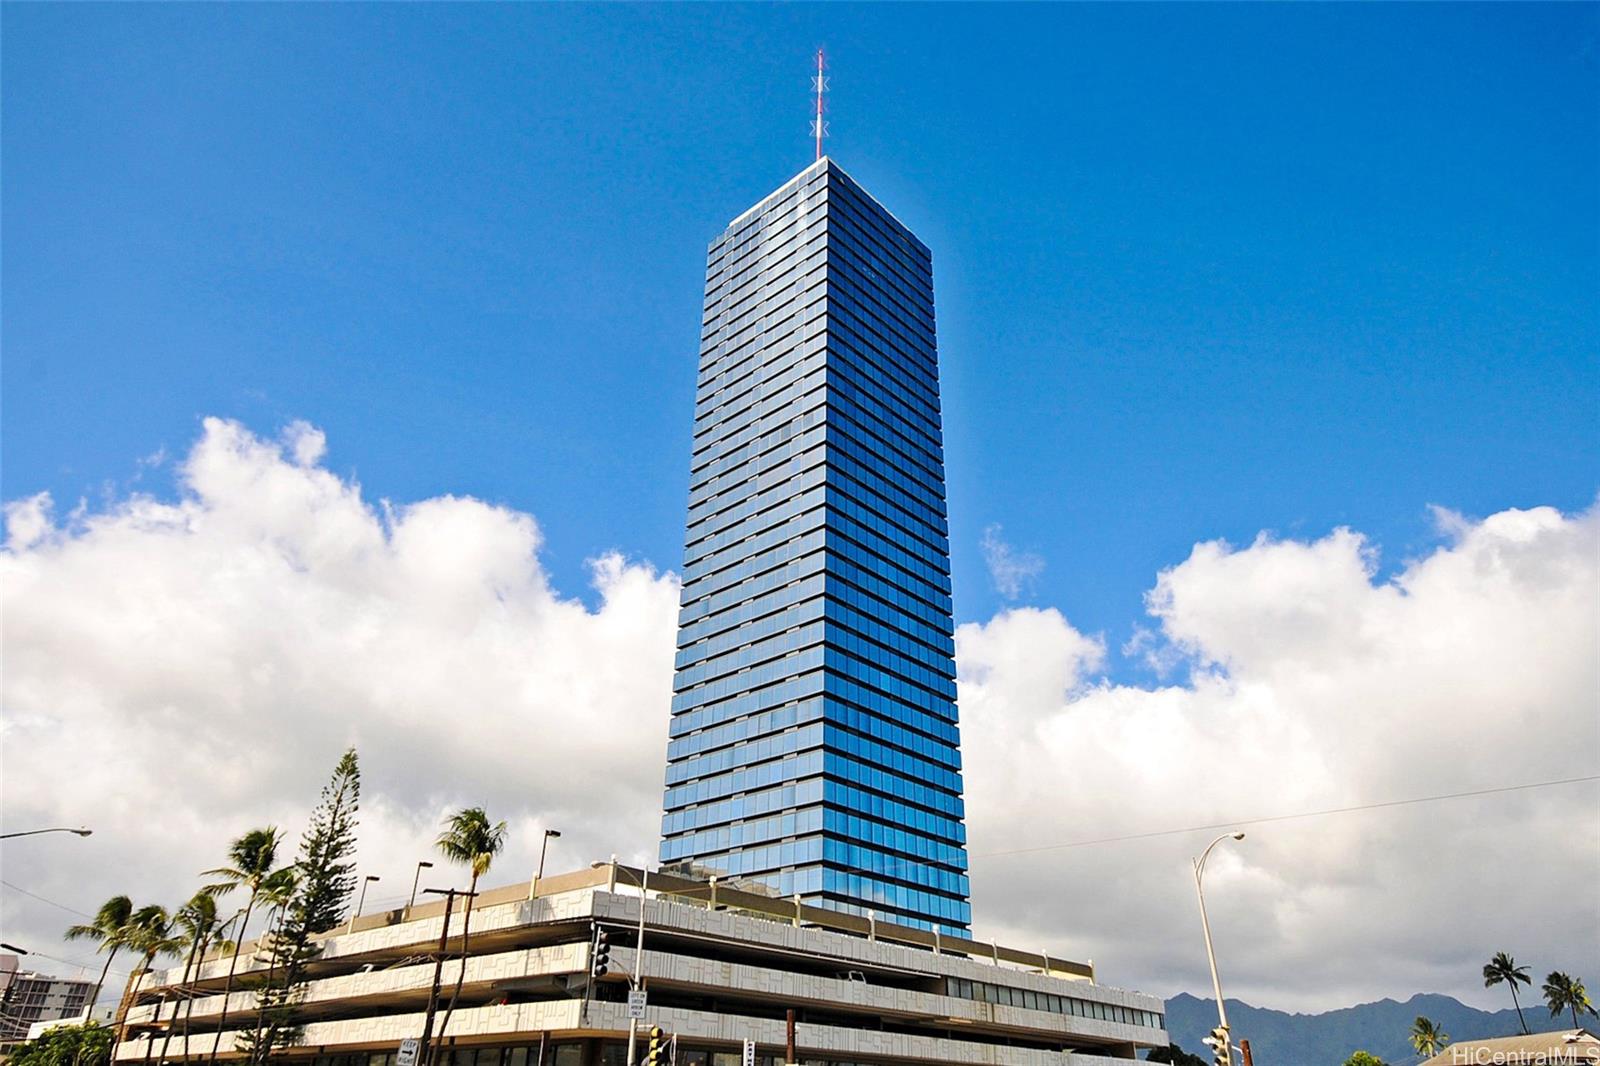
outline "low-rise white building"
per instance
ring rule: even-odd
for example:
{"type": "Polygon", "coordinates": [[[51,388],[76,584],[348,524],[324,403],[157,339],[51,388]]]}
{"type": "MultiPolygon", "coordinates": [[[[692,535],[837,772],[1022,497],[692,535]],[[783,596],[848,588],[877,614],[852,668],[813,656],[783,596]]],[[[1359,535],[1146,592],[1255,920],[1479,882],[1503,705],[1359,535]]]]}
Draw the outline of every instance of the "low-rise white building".
{"type": "MultiPolygon", "coordinates": [[[[679,876],[650,873],[648,897],[641,904],[638,870],[608,864],[540,881],[535,899],[524,884],[483,892],[475,903],[461,998],[441,1042],[439,1066],[624,1066],[630,975],[638,973],[648,1000],[640,1026],[659,1026],[671,1035],[675,1066],[738,1066],[745,1041],[755,1041],[755,1066],[776,1066],[786,1061],[787,1013],[793,1010],[796,1060],[808,1066],[963,1064],[990,1066],[1094,1066],[1168,1044],[1160,998],[1098,985],[1088,965],[905,927],[679,876]],[[610,938],[611,967],[598,981],[589,978],[596,930],[610,938]],[[635,950],[643,905],[643,952],[635,950]]],[[[442,901],[358,918],[325,939],[297,1007],[303,1038],[282,1057],[312,1066],[393,1066],[401,1041],[422,1035],[444,919],[442,901]]],[[[211,956],[181,988],[181,967],[145,976],[134,991],[118,1061],[156,1061],[164,1045],[170,1062],[239,1055],[239,1036],[256,1018],[254,992],[234,991],[223,1024],[223,988],[232,958],[211,956]]],[[[442,971],[446,997],[460,969],[458,901],[442,971]]],[[[237,971],[247,980],[264,974],[252,944],[244,945],[237,971]]]]}
{"type": "Polygon", "coordinates": [[[82,1012],[49,1020],[36,1022],[30,1025],[26,1038],[29,1041],[37,1040],[47,1032],[58,1027],[80,1025],[90,1022],[107,1028],[115,1022],[116,1004],[102,1004],[97,1006],[92,1011],[82,1012]]]}

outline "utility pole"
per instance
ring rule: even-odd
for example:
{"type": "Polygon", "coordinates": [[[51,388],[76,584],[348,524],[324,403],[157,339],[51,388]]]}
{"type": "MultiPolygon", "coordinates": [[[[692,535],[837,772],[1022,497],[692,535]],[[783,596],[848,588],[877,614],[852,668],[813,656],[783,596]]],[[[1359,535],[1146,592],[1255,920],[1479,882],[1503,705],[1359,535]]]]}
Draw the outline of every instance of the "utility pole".
{"type": "Polygon", "coordinates": [[[1240,1046],[1243,1061],[1242,1066],[1253,1066],[1253,1059],[1249,1039],[1241,1039],[1240,1046]]]}
{"type": "MultiPolygon", "coordinates": [[[[441,988],[442,968],[446,952],[454,900],[459,895],[464,897],[477,894],[451,888],[446,890],[434,889],[424,890],[426,894],[445,895],[446,903],[438,948],[435,958],[435,965],[425,1017],[424,1029],[420,1040],[419,1061],[425,1066],[432,1066],[434,1059],[434,1050],[430,1045],[434,1021],[441,988]]],[[[462,963],[464,967],[467,961],[464,957],[462,963]]]]}
{"type": "Polygon", "coordinates": [[[796,1066],[796,1011],[791,1008],[786,1011],[786,1045],[785,1060],[786,1066],[796,1066]]]}

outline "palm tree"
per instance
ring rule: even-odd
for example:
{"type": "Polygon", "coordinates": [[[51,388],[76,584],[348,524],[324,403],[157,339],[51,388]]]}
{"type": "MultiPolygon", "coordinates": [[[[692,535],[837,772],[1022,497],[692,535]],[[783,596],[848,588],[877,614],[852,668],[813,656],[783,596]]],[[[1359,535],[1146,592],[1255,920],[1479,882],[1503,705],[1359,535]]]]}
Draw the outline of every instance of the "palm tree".
{"type": "Polygon", "coordinates": [[[1486,988],[1502,983],[1509,984],[1524,1036],[1530,1033],[1522,1012],[1517,994],[1517,983],[1530,984],[1531,980],[1527,967],[1517,965],[1514,959],[1506,952],[1497,952],[1488,964],[1483,967],[1484,984],[1486,988]]]}
{"type": "MultiPolygon", "coordinates": [[[[185,988],[209,944],[220,928],[215,896],[203,888],[179,909],[172,922],[179,931],[176,941],[188,949],[178,989],[179,995],[188,997],[186,1018],[192,1016],[193,996],[185,988]]],[[[160,1060],[165,1062],[175,1026],[169,1022],[162,1045],[160,1060]]],[[[186,1020],[184,1054],[187,1059],[188,1024],[186,1020]]],[[[173,1022],[177,1019],[175,1007],[173,1022]]]]}
{"type": "Polygon", "coordinates": [[[1423,1016],[1419,1016],[1415,1019],[1410,1035],[1410,1040],[1418,1055],[1425,1058],[1435,1056],[1448,1043],[1449,1038],[1436,1023],[1423,1016]]]}
{"type": "Polygon", "coordinates": [[[492,825],[483,808],[474,807],[461,810],[446,820],[445,829],[435,844],[443,856],[451,861],[468,866],[471,872],[471,881],[464,908],[461,967],[446,1010],[440,1024],[437,1040],[442,1040],[461,990],[467,964],[472,906],[478,881],[491,868],[493,858],[504,849],[507,827],[504,821],[492,825]]]}
{"type": "MultiPolygon", "coordinates": [[[[126,1016],[138,982],[150,971],[156,958],[161,955],[174,955],[181,949],[181,942],[173,933],[172,919],[165,907],[153,904],[139,908],[130,919],[127,946],[141,953],[141,963],[130,976],[128,987],[118,1011],[116,1040],[120,1042],[126,1035],[126,1016]]],[[[152,1022],[159,1019],[160,1005],[158,1001],[152,1022]]]]}
{"type": "Polygon", "coordinates": [[[85,1020],[91,1018],[105,979],[117,952],[127,944],[134,904],[128,896],[113,896],[103,903],[90,923],[71,926],[65,933],[66,940],[89,939],[97,943],[97,951],[108,951],[107,958],[85,1010],[85,1020]]]}
{"type": "Polygon", "coordinates": [[[220,882],[207,888],[213,895],[222,896],[241,886],[250,890],[243,912],[241,924],[234,938],[236,943],[223,990],[223,999],[218,1022],[218,1033],[208,1060],[215,1063],[222,1030],[227,1022],[229,998],[232,991],[240,948],[253,910],[274,868],[281,835],[276,827],[269,826],[248,831],[229,846],[228,855],[231,865],[206,871],[201,875],[220,878],[220,882]]]}
{"type": "MultiPolygon", "coordinates": [[[[300,869],[294,864],[278,869],[265,877],[257,893],[259,902],[267,907],[268,917],[262,934],[258,937],[256,950],[253,955],[253,961],[267,963],[269,970],[276,962],[275,946],[281,934],[288,910],[300,885],[300,869]],[[261,947],[266,947],[269,953],[264,960],[261,955],[261,947]]],[[[270,998],[267,991],[268,981],[257,994],[257,1016],[250,1044],[252,1055],[261,1050],[262,1034],[265,1028],[267,1010],[270,998]]]]}
{"type": "Polygon", "coordinates": [[[1585,985],[1581,980],[1561,972],[1552,972],[1546,978],[1542,990],[1552,1017],[1557,1017],[1562,1010],[1570,1010],[1574,1030],[1579,1027],[1578,1016],[1580,1012],[1596,1015],[1597,1011],[1588,994],[1585,985]]]}

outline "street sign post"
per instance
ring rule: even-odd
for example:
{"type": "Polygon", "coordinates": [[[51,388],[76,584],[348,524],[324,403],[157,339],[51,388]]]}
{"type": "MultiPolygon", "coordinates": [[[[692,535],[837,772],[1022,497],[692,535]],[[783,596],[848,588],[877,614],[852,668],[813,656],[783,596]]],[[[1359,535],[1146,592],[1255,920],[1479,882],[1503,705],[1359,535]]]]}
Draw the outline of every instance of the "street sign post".
{"type": "Polygon", "coordinates": [[[396,1059],[396,1066],[416,1066],[421,1042],[416,1038],[406,1038],[401,1042],[396,1059]]]}
{"type": "Polygon", "coordinates": [[[628,998],[628,1016],[630,1020],[644,1020],[647,1001],[647,993],[643,988],[629,991],[628,998]]]}

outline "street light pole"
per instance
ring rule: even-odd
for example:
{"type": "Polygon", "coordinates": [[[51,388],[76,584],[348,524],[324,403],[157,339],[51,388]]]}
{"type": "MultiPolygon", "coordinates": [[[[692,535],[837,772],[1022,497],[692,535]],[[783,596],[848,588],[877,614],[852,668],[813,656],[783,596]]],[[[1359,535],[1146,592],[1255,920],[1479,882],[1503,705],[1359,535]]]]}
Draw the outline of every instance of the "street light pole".
{"type": "MultiPolygon", "coordinates": [[[[1193,860],[1194,874],[1207,952],[1219,1017],[1219,1026],[1226,1033],[1228,1026],[1218,970],[1216,963],[1203,892],[1202,878],[1205,864],[1213,848],[1226,839],[1243,840],[1245,835],[1242,831],[1220,835],[1208,845],[1197,859],[1193,860]]],[[[1232,1063],[1231,1045],[1225,1043],[1223,1053],[1225,1063],[1232,1063]]]]}
{"type": "Polygon", "coordinates": [[[353,931],[354,922],[361,914],[367,889],[370,883],[380,881],[380,877],[376,875],[367,875],[362,884],[357,907],[352,915],[347,928],[347,932],[353,931]]]}
{"type": "Polygon", "coordinates": [[[546,853],[549,842],[552,838],[561,838],[561,831],[546,828],[543,833],[539,860],[537,869],[531,882],[528,899],[533,900],[537,895],[539,881],[542,879],[545,862],[546,853]]]}
{"type": "Polygon", "coordinates": [[[0,834],[0,840],[26,836],[50,833],[70,833],[82,837],[90,836],[93,831],[86,828],[54,827],[24,831],[20,831],[0,834]]]}
{"type": "Polygon", "coordinates": [[[413,885],[407,906],[407,913],[414,908],[421,873],[423,869],[428,869],[432,868],[434,864],[432,862],[423,860],[418,862],[414,877],[413,885]]]}

